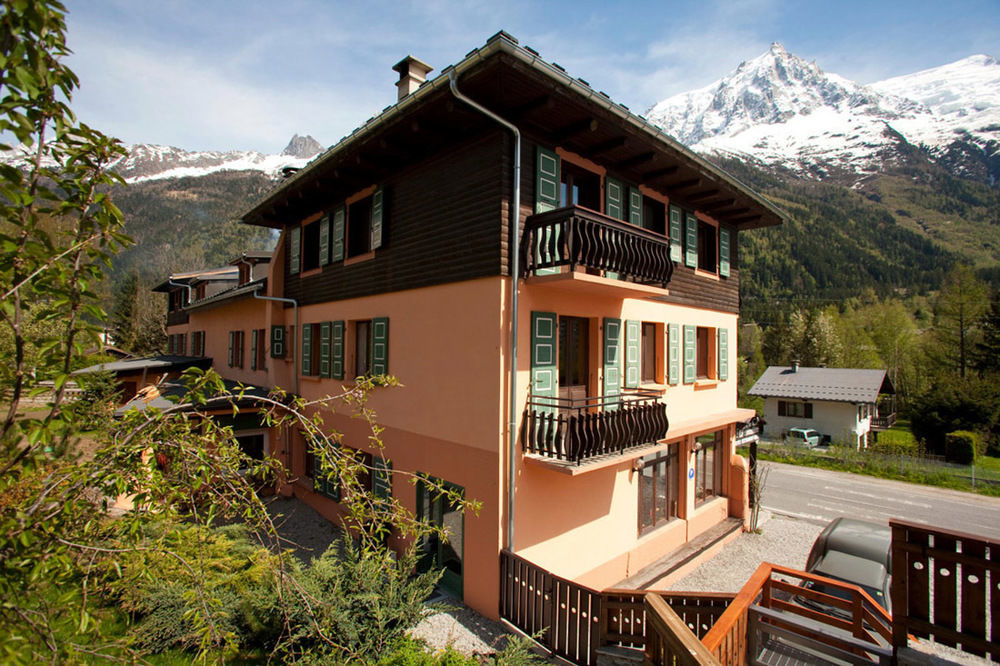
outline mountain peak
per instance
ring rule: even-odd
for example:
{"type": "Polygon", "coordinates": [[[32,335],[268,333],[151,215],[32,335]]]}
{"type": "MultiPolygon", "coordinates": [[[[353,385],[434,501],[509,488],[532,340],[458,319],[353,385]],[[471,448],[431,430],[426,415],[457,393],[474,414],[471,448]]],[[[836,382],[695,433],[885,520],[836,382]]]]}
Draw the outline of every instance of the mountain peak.
{"type": "Polygon", "coordinates": [[[319,142],[309,135],[301,136],[295,133],[281,154],[294,157],[308,159],[313,157],[325,149],[319,142]]]}

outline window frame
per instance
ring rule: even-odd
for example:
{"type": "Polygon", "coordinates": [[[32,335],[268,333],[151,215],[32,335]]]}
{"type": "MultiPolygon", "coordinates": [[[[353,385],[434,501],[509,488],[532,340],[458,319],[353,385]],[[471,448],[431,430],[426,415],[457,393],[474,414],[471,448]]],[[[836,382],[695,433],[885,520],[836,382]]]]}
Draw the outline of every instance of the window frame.
{"type": "Polygon", "coordinates": [[[719,236],[717,223],[707,221],[695,214],[698,225],[697,231],[698,241],[697,252],[698,256],[696,270],[706,274],[717,276],[719,269],[719,250],[718,246],[719,236]]]}
{"type": "Polygon", "coordinates": [[[354,369],[354,378],[370,376],[373,363],[373,332],[374,328],[372,319],[365,319],[351,321],[351,328],[353,337],[352,342],[352,366],[354,369]],[[363,338],[365,344],[364,363],[364,367],[361,366],[361,351],[359,348],[363,338]],[[360,331],[363,327],[365,331],[364,337],[362,338],[360,331]]]}
{"type": "Polygon", "coordinates": [[[695,381],[709,381],[718,379],[718,329],[712,327],[696,326],[695,339],[695,381]],[[703,364],[705,372],[702,374],[703,364]]]}
{"type": "Polygon", "coordinates": [[[667,449],[647,458],[642,457],[643,465],[636,471],[639,475],[638,490],[638,532],[640,537],[680,518],[681,500],[681,473],[678,446],[675,442],[667,449]],[[665,491],[663,497],[664,503],[662,507],[657,505],[658,496],[657,491],[662,477],[665,491]],[[665,462],[662,476],[658,474],[658,467],[665,462]],[[653,470],[650,475],[645,474],[647,469],[653,470]],[[647,486],[652,482],[652,488],[647,486]]]}
{"type": "Polygon", "coordinates": [[[801,401],[778,400],[778,416],[791,418],[812,419],[814,411],[813,403],[801,401]]]}
{"type": "Polygon", "coordinates": [[[639,373],[640,385],[659,384],[665,384],[664,356],[666,331],[663,323],[640,321],[640,364],[639,373]]]}
{"type": "Polygon", "coordinates": [[[261,371],[265,371],[269,348],[269,339],[267,336],[268,330],[264,327],[257,330],[257,344],[255,364],[256,370],[261,371]]]}
{"type": "Polygon", "coordinates": [[[234,330],[230,331],[231,337],[231,355],[229,366],[230,367],[243,369],[244,365],[244,330],[234,330]]]}
{"type": "Polygon", "coordinates": [[[695,509],[719,497],[723,497],[724,483],[723,475],[724,429],[719,429],[701,434],[694,438],[692,446],[692,453],[694,457],[694,483],[693,494],[695,509]],[[711,471],[705,461],[710,451],[712,455],[711,471]],[[707,437],[713,437],[712,442],[704,441],[707,437]]]}

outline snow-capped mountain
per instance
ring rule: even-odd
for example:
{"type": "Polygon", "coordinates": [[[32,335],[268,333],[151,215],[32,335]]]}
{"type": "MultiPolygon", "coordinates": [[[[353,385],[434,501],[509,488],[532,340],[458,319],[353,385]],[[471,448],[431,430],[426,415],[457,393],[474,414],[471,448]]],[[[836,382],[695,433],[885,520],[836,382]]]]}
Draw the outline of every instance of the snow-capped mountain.
{"type": "MultiPolygon", "coordinates": [[[[191,151],[169,146],[143,144],[128,145],[128,155],[114,163],[111,167],[128,182],[133,182],[194,176],[202,176],[221,171],[259,171],[275,178],[284,167],[303,167],[324,148],[311,136],[300,136],[296,134],[280,154],[268,155],[253,151],[191,151]]],[[[4,155],[0,155],[0,161],[16,164],[24,162],[24,148],[18,147],[4,155]]]]}
{"type": "Polygon", "coordinates": [[[816,63],[802,60],[775,43],[761,56],[740,64],[735,71],[705,88],[673,96],[650,107],[646,117],[697,151],[748,156],[765,163],[820,177],[832,170],[862,174],[876,171],[886,163],[904,158],[908,144],[923,146],[932,159],[954,154],[956,141],[963,144],[963,153],[973,161],[952,165],[959,171],[986,166],[995,178],[1000,169],[996,163],[1000,129],[1000,63],[988,56],[974,56],[945,66],[865,86],[820,69],[816,63]]]}

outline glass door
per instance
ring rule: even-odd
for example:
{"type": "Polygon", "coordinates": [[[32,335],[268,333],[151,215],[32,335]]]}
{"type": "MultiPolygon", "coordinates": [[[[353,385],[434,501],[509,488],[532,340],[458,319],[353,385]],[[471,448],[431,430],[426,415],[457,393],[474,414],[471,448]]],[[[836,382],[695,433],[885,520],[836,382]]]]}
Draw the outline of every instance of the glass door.
{"type": "MultiPolygon", "coordinates": [[[[463,595],[464,539],[464,514],[458,500],[447,495],[441,495],[432,484],[421,481],[417,486],[417,498],[418,518],[427,521],[433,526],[443,531],[447,538],[443,538],[438,534],[430,534],[422,540],[420,547],[419,570],[444,569],[438,586],[461,599],[463,595]]],[[[457,485],[428,477],[428,481],[442,485],[464,499],[464,489],[457,485]]]]}

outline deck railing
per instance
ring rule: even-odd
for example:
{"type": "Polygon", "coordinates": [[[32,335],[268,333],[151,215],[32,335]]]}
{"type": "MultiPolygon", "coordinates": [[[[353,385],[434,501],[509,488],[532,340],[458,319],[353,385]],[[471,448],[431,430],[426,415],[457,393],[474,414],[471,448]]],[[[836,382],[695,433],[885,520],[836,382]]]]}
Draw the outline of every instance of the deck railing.
{"type": "Polygon", "coordinates": [[[909,634],[923,639],[932,636],[936,642],[951,646],[960,646],[963,651],[982,656],[988,654],[994,661],[1000,661],[1000,541],[893,519],[889,522],[892,530],[892,578],[890,591],[894,615],[893,642],[896,649],[906,646],[909,634]]]}
{"type": "Polygon", "coordinates": [[[669,242],[664,236],[586,209],[573,206],[531,216],[526,221],[522,244],[522,276],[534,275],[541,269],[568,266],[571,270],[579,266],[612,274],[621,279],[667,287],[673,271],[669,242]]]}
{"type": "Polygon", "coordinates": [[[660,401],[660,393],[649,391],[636,391],[609,398],[590,397],[577,400],[545,397],[530,395],[526,406],[521,433],[522,447],[526,452],[579,464],[585,460],[604,455],[620,453],[628,449],[653,443],[665,437],[669,426],[665,404],[660,401]]]}
{"type": "MultiPolygon", "coordinates": [[[[598,591],[554,575],[531,562],[507,551],[501,551],[500,563],[501,575],[500,615],[526,633],[539,636],[540,642],[559,656],[579,664],[595,664],[599,647],[612,646],[653,650],[664,659],[679,652],[681,657],[691,654],[686,650],[705,633],[725,611],[734,595],[722,593],[659,592],[651,594],[664,603],[676,619],[670,619],[660,603],[654,601],[650,610],[649,592],[637,590],[610,589],[598,591]],[[671,627],[668,636],[663,629],[665,625],[671,627]]],[[[697,664],[702,662],[691,660],[677,663],[697,664]]]]}

